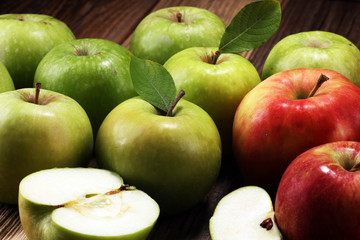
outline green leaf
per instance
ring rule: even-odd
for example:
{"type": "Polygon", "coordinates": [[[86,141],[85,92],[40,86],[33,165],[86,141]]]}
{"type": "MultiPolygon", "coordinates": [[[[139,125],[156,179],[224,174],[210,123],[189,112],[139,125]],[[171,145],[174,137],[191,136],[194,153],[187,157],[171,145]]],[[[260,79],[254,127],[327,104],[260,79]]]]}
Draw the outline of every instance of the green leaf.
{"type": "Polygon", "coordinates": [[[144,60],[136,57],[132,57],[130,64],[130,72],[133,84],[135,90],[143,99],[159,109],[167,113],[171,105],[176,97],[176,88],[173,79],[170,74],[162,65],[152,61],[148,60],[144,60]]]}
{"type": "Polygon", "coordinates": [[[248,4],[240,10],[238,14],[234,17],[229,25],[226,29],[221,41],[220,46],[221,53],[239,53],[257,48],[269,39],[276,31],[280,25],[281,17],[281,9],[279,1],[269,0],[264,0],[260,1],[256,1],[248,4]]]}

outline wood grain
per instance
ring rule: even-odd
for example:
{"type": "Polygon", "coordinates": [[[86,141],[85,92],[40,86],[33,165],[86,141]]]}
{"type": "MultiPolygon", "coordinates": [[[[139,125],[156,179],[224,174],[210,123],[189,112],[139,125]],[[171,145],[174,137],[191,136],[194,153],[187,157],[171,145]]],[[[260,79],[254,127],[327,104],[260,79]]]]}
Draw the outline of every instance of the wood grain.
{"type": "MultiPolygon", "coordinates": [[[[145,1],[135,0],[79,0],[75,1],[67,0],[55,0],[51,1],[33,0],[26,1],[10,0],[1,0],[0,5],[0,14],[9,13],[39,13],[53,16],[65,22],[73,31],[77,38],[103,38],[119,43],[128,49],[131,38],[131,34],[141,19],[151,12],[161,8],[179,5],[200,7],[205,8],[216,14],[228,25],[232,18],[249,0],[175,0],[171,1],[163,0],[149,0],[145,1]]],[[[271,48],[281,39],[290,34],[303,31],[320,30],[335,32],[349,39],[359,48],[360,44],[360,1],[302,0],[281,0],[283,17],[280,27],[274,36],[267,42],[255,50],[241,54],[249,59],[260,73],[264,62],[271,48]]],[[[227,193],[243,185],[240,174],[232,158],[224,159],[224,164],[217,182],[203,201],[187,212],[173,217],[160,218],[149,238],[153,240],[172,239],[188,239],[199,240],[210,239],[208,222],[218,201],[227,193]]],[[[19,240],[26,239],[19,220],[17,207],[0,203],[0,239],[14,239],[19,240]]]]}

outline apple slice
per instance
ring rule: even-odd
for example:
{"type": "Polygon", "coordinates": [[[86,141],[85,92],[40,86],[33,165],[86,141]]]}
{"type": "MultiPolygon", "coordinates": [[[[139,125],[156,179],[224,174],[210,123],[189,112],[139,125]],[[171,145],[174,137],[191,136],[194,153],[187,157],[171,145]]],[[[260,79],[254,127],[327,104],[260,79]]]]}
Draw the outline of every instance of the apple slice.
{"type": "Polygon", "coordinates": [[[282,236],[274,220],[274,213],[271,198],[265,190],[259,187],[253,186],[247,186],[238,189],[230,193],[220,200],[210,221],[209,227],[211,236],[213,240],[227,239],[235,240],[239,239],[256,240],[260,239],[265,240],[269,240],[282,239],[282,236]]]}
{"type": "Polygon", "coordinates": [[[122,178],[117,174],[107,170],[88,168],[56,168],[37,172],[29,175],[22,180],[19,187],[19,210],[21,222],[28,239],[53,239],[130,239],[137,240],[146,238],[154,226],[160,211],[157,203],[144,192],[124,184],[122,178]]]}

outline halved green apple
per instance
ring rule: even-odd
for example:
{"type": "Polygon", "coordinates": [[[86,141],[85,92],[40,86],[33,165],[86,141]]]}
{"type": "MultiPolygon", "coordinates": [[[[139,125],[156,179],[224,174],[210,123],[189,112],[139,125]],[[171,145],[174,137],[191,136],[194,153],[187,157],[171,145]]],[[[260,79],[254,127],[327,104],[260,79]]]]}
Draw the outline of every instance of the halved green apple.
{"type": "Polygon", "coordinates": [[[28,239],[44,240],[69,239],[128,239],[135,240],[146,239],[156,222],[160,211],[157,203],[144,192],[124,184],[122,178],[117,174],[107,170],[88,168],[56,168],[37,172],[29,175],[22,180],[19,187],[19,210],[21,222],[28,239]]]}
{"type": "Polygon", "coordinates": [[[259,187],[253,186],[247,186],[238,189],[230,193],[220,200],[210,220],[209,229],[210,227],[210,233],[213,240],[260,240],[279,240],[283,238],[274,220],[274,212],[271,198],[265,190],[259,187]]]}

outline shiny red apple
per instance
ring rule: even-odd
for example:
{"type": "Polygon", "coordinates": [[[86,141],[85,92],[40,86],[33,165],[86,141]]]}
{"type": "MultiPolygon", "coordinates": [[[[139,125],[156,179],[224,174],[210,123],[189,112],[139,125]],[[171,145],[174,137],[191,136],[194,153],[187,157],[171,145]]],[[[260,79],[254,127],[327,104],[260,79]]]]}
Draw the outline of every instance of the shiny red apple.
{"type": "Polygon", "coordinates": [[[360,170],[360,142],[340,141],[322,145],[309,150],[297,157],[289,166],[282,177],[278,190],[275,203],[275,215],[278,226],[287,239],[296,240],[317,240],[324,239],[329,240],[352,239],[359,239],[360,233],[360,170]]]}
{"type": "Polygon", "coordinates": [[[296,69],[278,73],[266,79],[249,92],[240,104],[235,115],[233,127],[233,149],[246,183],[260,186],[266,189],[274,197],[277,187],[283,173],[292,160],[302,153],[311,148],[325,143],[343,140],[349,140],[360,141],[360,89],[342,75],[332,70],[320,69],[296,69]],[[328,78],[318,89],[314,88],[321,73],[328,78]],[[309,97],[310,91],[315,90],[314,95],[309,97]]]}

